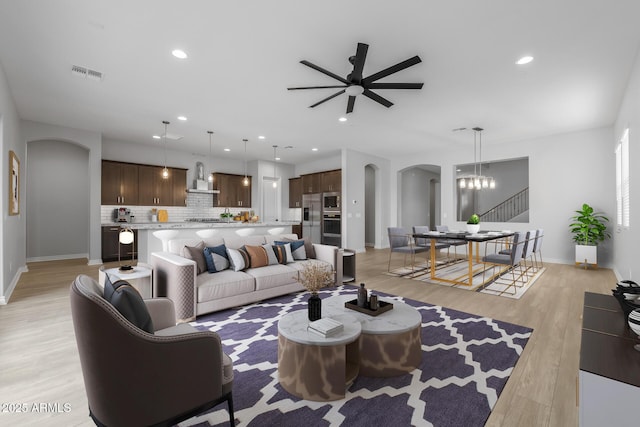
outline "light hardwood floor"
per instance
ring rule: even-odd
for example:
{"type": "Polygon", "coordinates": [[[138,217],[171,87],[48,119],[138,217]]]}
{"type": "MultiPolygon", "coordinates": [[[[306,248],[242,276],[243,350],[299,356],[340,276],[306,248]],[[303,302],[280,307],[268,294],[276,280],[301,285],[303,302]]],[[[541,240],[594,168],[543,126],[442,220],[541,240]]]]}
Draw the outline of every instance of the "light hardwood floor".
{"type": "MultiPolygon", "coordinates": [[[[365,282],[369,289],[377,290],[533,328],[534,332],[514,370],[488,421],[486,426],[576,426],[578,422],[576,379],[578,371],[583,293],[587,291],[609,294],[617,279],[609,269],[585,270],[569,265],[545,264],[547,270],[520,300],[487,295],[385,275],[389,251],[368,249],[366,254],[357,254],[357,282],[365,282]]],[[[86,260],[32,263],[28,265],[29,271],[22,276],[8,305],[0,307],[0,404],[21,404],[27,413],[0,412],[0,425],[41,426],[93,426],[89,418],[81,370],[74,337],[68,294],[71,281],[79,274],[87,274],[97,279],[98,266],[86,266],[86,260]],[[40,403],[53,404],[43,412],[40,403]],[[65,412],[64,404],[69,404],[70,410],[65,412]]],[[[394,255],[395,263],[402,263],[400,256],[394,255]]],[[[16,409],[5,406],[2,410],[16,409]]]]}

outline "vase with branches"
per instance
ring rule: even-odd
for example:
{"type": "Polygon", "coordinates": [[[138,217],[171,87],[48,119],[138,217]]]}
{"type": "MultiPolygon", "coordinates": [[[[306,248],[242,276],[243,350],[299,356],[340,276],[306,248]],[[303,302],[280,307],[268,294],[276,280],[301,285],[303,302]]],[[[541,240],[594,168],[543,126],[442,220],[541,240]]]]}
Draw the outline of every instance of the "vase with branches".
{"type": "Polygon", "coordinates": [[[333,282],[333,271],[327,269],[325,265],[316,261],[308,261],[300,271],[298,280],[311,294],[311,295],[308,301],[308,316],[310,321],[314,321],[321,318],[321,300],[318,294],[319,290],[329,285],[333,282]]]}

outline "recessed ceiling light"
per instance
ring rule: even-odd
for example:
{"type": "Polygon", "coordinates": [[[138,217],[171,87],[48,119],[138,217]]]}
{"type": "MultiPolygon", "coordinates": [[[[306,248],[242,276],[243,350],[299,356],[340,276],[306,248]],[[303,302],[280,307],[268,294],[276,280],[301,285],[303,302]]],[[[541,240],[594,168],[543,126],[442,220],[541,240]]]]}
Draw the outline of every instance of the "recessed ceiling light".
{"type": "Polygon", "coordinates": [[[345,117],[340,117],[338,120],[341,122],[346,122],[347,120],[347,118],[345,117]]]}
{"type": "Polygon", "coordinates": [[[187,117],[185,116],[178,116],[177,119],[181,121],[186,121],[187,119],[187,117]]]}
{"type": "Polygon", "coordinates": [[[313,150],[314,152],[319,150],[317,149],[319,148],[312,148],[312,152],[313,150]]]}
{"type": "Polygon", "coordinates": [[[186,53],[182,50],[178,49],[176,49],[172,51],[172,55],[177,58],[180,59],[185,59],[188,57],[186,53]]]}
{"type": "Polygon", "coordinates": [[[225,153],[226,152],[230,152],[232,150],[229,148],[224,148],[225,153]]]}
{"type": "Polygon", "coordinates": [[[529,63],[533,61],[534,58],[531,56],[524,56],[517,60],[516,63],[518,65],[524,65],[529,63]]]}
{"type": "Polygon", "coordinates": [[[161,136],[157,135],[153,135],[153,139],[161,139],[161,136]]]}
{"type": "Polygon", "coordinates": [[[261,135],[257,137],[259,138],[258,139],[264,140],[265,138],[265,136],[261,135]]]}
{"type": "Polygon", "coordinates": [[[281,160],[281,158],[279,157],[275,157],[276,162],[277,161],[281,160]]]}

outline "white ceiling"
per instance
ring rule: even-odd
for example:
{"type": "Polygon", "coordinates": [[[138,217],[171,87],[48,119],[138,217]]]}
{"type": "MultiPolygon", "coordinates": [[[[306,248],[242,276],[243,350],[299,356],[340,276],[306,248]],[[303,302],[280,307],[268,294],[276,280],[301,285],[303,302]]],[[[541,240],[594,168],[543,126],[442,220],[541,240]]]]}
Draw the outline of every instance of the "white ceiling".
{"type": "Polygon", "coordinates": [[[184,135],[182,140],[167,142],[169,147],[206,155],[209,148],[206,130],[214,130],[214,154],[221,155],[223,146],[234,150],[224,156],[243,156],[243,137],[248,139],[249,159],[272,159],[272,144],[295,147],[282,153],[282,160],[289,163],[331,154],[344,147],[384,157],[425,152],[445,146],[472,147],[472,132],[452,132],[453,128],[482,126],[485,145],[612,125],[640,43],[640,0],[394,0],[307,1],[297,0],[191,1],[143,0],[0,0],[0,61],[5,70],[20,118],[101,132],[105,138],[158,146],[151,136],[163,132],[161,120],[170,120],[169,133],[184,135]],[[307,107],[336,90],[286,91],[289,86],[333,85],[336,81],[298,62],[304,59],[345,77],[353,68],[346,59],[355,53],[357,42],[369,44],[364,76],[419,54],[423,62],[380,81],[425,83],[422,90],[381,90],[377,92],[395,104],[389,109],[360,96],[346,124],[336,120],[345,115],[347,98],[344,94],[313,109],[307,107]],[[70,72],[72,64],[104,72],[102,83],[80,78],[70,72]],[[524,54],[534,55],[534,62],[520,68],[513,63],[524,54]],[[175,47],[185,50],[190,58],[178,61],[170,54],[175,47]],[[177,121],[178,114],[188,116],[186,123],[177,121]]]}

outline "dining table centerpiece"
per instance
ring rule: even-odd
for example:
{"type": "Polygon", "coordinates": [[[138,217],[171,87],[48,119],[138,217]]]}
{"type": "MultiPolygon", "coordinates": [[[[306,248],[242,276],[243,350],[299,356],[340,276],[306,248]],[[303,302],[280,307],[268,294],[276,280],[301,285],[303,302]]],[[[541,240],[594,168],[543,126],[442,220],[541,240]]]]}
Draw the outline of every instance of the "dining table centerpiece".
{"type": "Polygon", "coordinates": [[[467,220],[466,228],[468,232],[473,234],[477,233],[480,229],[480,219],[478,215],[474,213],[470,217],[468,221],[467,220]]]}
{"type": "Polygon", "coordinates": [[[333,282],[333,270],[327,269],[326,265],[319,262],[309,260],[303,267],[299,274],[299,281],[311,294],[308,300],[308,315],[309,321],[314,321],[321,318],[321,299],[318,294],[319,290],[333,282]]]}

